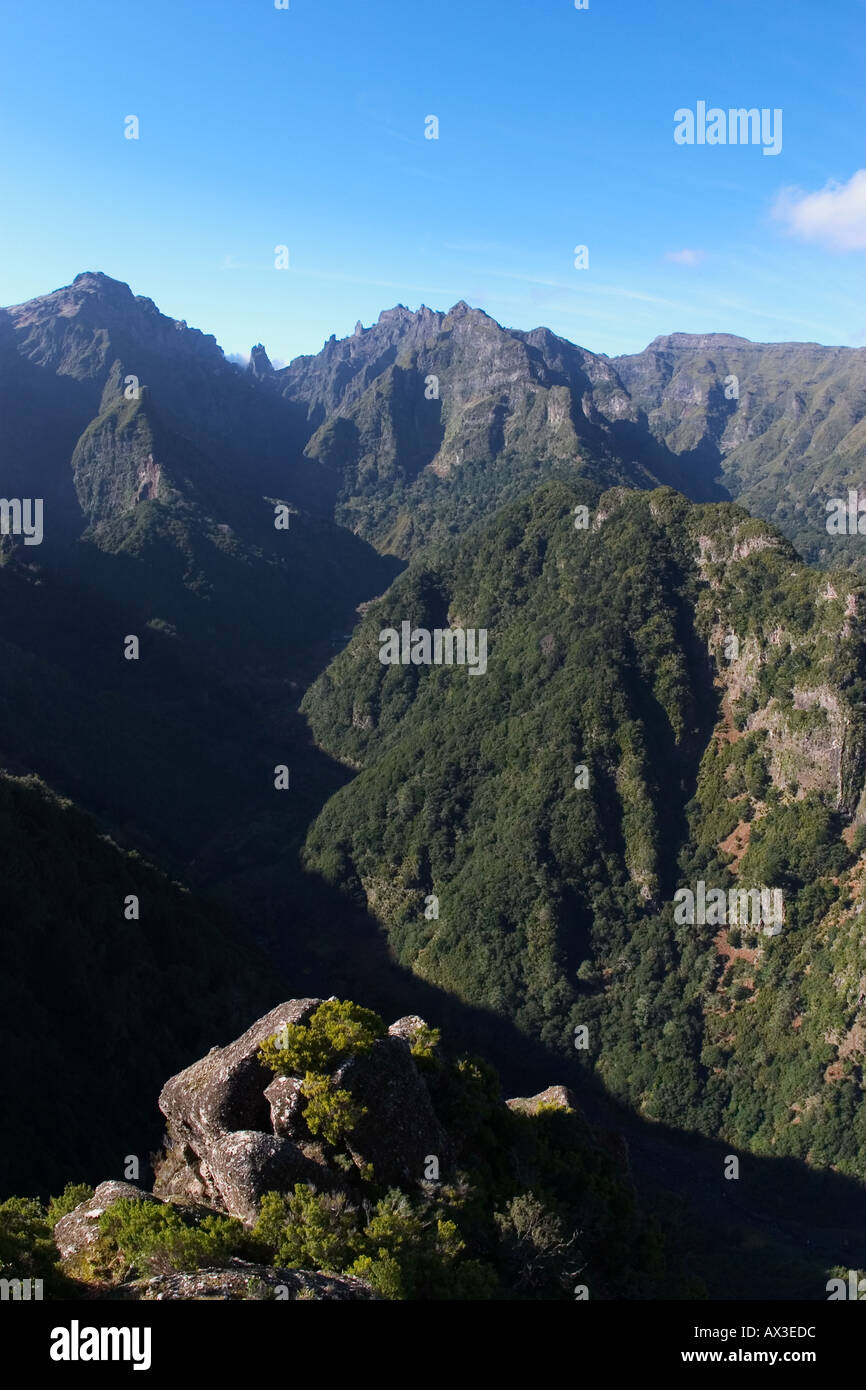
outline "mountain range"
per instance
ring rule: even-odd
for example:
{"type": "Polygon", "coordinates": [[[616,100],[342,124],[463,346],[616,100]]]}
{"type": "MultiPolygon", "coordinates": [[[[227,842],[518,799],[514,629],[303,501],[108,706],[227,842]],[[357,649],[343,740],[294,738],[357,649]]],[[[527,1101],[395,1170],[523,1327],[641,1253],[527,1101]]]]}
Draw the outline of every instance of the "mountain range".
{"type": "MultiPolygon", "coordinates": [[[[866,428],[866,349],[755,343],[723,334],[669,334],[629,357],[595,355],[546,330],[510,331],[461,301],[447,313],[401,307],[277,371],[260,343],[241,368],[214,341],[104,275],[87,272],[63,289],[0,312],[0,495],[44,501],[43,544],[0,535],[0,803],[6,848],[2,999],[5,1126],[17,1136],[0,1177],[4,1190],[43,1192],[66,1177],[94,1179],[159,1138],[144,1119],[164,1077],[278,998],[344,991],[384,1011],[417,1011],[497,1062],[512,1084],[550,1079],[551,1058],[591,1107],[615,1107],[649,1179],[662,1130],[802,1171],[767,1243],[768,1280],[785,1267],[805,1297],[843,1241],[827,1238],[811,1260],[789,1261],[806,1181],[817,1213],[847,1209],[853,1231],[866,1227],[864,848],[866,841],[866,664],[862,538],[828,533],[827,502],[857,488],[866,428]],[[675,894],[700,883],[724,892],[774,887],[785,897],[784,928],[679,920],[675,894]],[[485,630],[487,672],[380,660],[381,631],[485,630]],[[29,1067],[15,1059],[25,1034],[29,1067]]],[[[713,1290],[704,1257],[692,1244],[686,1258],[713,1290]]],[[[691,1202],[713,1206],[696,1177],[691,1202]]]]}

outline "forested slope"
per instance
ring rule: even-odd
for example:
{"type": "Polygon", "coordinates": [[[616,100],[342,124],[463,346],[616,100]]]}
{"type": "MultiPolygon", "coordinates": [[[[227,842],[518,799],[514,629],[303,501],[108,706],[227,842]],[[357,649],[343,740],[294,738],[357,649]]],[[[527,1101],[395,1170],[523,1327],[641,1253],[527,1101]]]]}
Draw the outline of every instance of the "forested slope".
{"type": "Polygon", "coordinates": [[[730,504],[694,506],[670,490],[598,494],[549,483],[438,555],[421,557],[367,613],[354,639],[306,695],[304,706],[319,741],[358,772],[329,802],[309,833],[307,863],[371,909],[386,928],[398,959],[424,978],[516,1020],[520,1028],[594,1067],[609,1088],[648,1116],[771,1151],[800,1154],[866,1176],[862,1070],[866,951],[858,928],[859,862],[849,843],[862,822],[864,650],[858,589],[805,567],[780,534],[730,504]],[[779,936],[734,926],[676,924],[673,894],[702,880],[714,887],[771,885],[783,892],[787,920],[779,936]],[[489,665],[484,676],[460,667],[381,664],[379,632],[407,620],[417,627],[487,628],[489,665]],[[589,1047],[575,1051],[575,1028],[588,1026],[589,1047]],[[589,526],[575,529],[580,505],[588,506],[589,526]]]}

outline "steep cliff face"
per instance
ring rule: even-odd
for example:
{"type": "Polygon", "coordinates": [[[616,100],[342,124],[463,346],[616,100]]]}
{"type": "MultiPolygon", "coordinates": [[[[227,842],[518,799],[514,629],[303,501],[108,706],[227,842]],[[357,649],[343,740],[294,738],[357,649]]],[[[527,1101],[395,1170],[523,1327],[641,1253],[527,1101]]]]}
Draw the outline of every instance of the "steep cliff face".
{"type": "Polygon", "coordinates": [[[382,315],[379,323],[292,365],[277,375],[286,398],[307,405],[308,454],[339,474],[334,481],[342,518],[382,545],[406,555],[503,503],[542,476],[570,476],[570,469],[608,485],[617,482],[643,487],[669,483],[699,502],[731,497],[780,527],[809,560],[864,568],[860,539],[827,535],[825,502],[860,484],[859,466],[866,429],[866,350],[799,344],[759,344],[729,334],[670,334],[657,339],[642,353],[610,359],[587,352],[541,327],[528,333],[503,329],[486,315],[461,303],[446,315],[399,308],[382,315]],[[462,512],[448,496],[458,491],[462,512]]]}
{"type": "Polygon", "coordinates": [[[0,473],[26,485],[26,494],[43,496],[50,511],[49,543],[115,515],[121,498],[132,504],[137,496],[120,481],[87,481],[87,474],[126,473],[131,407],[146,405],[152,426],[176,440],[186,456],[186,485],[210,506],[231,491],[241,496],[286,495],[299,504],[317,506],[319,483],[293,443],[296,418],[291,407],[252,374],[244,374],[226,360],[214,338],[162,314],[150,299],[133,295],[128,286],[102,274],[88,272],[78,276],[72,285],[3,311],[0,326],[0,381],[10,410],[0,443],[0,473]],[[71,462],[78,505],[72,494],[71,462]]]}
{"type": "Polygon", "coordinates": [[[146,399],[129,402],[116,397],[86,429],[80,438],[72,455],[71,464],[78,500],[85,517],[92,521],[109,520],[126,514],[140,501],[166,499],[170,486],[166,454],[168,446],[156,441],[158,428],[147,409],[146,399]]]}
{"type": "Polygon", "coordinates": [[[710,624],[710,646],[717,668],[716,686],[722,693],[723,726],[730,741],[754,735],[760,740],[770,781],[780,792],[818,792],[827,805],[851,818],[859,808],[864,787],[866,732],[862,702],[863,591],[843,574],[827,576],[805,568],[785,539],[748,517],[698,537],[698,564],[705,587],[697,611],[703,630],[710,624]]]}
{"type": "MultiPolygon", "coordinates": [[[[320,409],[325,415],[305,449],[334,476],[338,518],[382,548],[407,555],[466,526],[545,477],[584,477],[645,487],[664,482],[686,485],[671,454],[645,434],[640,448],[640,416],[610,362],[585,351],[542,328],[526,333],[504,329],[487,315],[460,302],[446,315],[402,310],[342,344],[326,345],[314,372],[305,358],[278,375],[286,395],[312,393],[311,422],[320,409]]],[[[692,479],[698,495],[706,496],[704,481],[692,479]]]]}

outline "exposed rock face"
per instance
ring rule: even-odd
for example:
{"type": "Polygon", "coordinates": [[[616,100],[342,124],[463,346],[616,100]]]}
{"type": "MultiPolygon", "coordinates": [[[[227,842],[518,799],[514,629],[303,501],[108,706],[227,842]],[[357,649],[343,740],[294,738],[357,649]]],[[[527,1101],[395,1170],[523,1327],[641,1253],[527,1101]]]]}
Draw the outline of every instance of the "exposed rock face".
{"type": "Polygon", "coordinates": [[[510,1109],[529,1115],[535,1114],[541,1106],[554,1106],[575,1112],[580,1113],[576,1098],[570,1089],[561,1085],[554,1085],[532,1097],[509,1099],[506,1103],[510,1109]]]}
{"type": "Polygon", "coordinates": [[[252,347],[248,368],[249,374],[258,379],[273,377],[274,369],[263,344],[257,344],[252,347]]]}
{"type": "Polygon", "coordinates": [[[119,1181],[104,1181],[96,1188],[93,1197],[82,1203],[58,1221],[54,1229],[54,1237],[61,1258],[68,1259],[95,1243],[100,1236],[99,1217],[112,1205],[121,1200],[154,1201],[152,1196],[131,1184],[119,1181]]]}
{"type": "Polygon", "coordinates": [[[350,1059],[339,1068],[334,1078],[335,1084],[348,1090],[366,1109],[366,1114],[352,1132],[349,1139],[350,1150],[358,1166],[371,1163],[378,1181],[397,1184],[416,1183],[423,1179],[426,1159],[435,1155],[442,1170],[452,1161],[451,1145],[434,1112],[429,1092],[422,1076],[415,1067],[408,1042],[403,1037],[391,1035],[378,1041],[370,1052],[350,1059]]]}
{"type": "Polygon", "coordinates": [[[258,1062],[256,1054],[262,1042],[282,1026],[304,1022],[322,1001],[318,999],[301,999],[283,1003],[259,1020],[238,1039],[225,1047],[212,1049],[205,1057],[169,1080],[161,1090],[159,1105],[169,1124],[170,1131],[193,1146],[211,1141],[227,1130],[251,1129],[266,1133],[270,1131],[270,1114],[263,1092],[271,1073],[258,1062]]]}
{"type": "MultiPolygon", "coordinates": [[[[307,1182],[320,1189],[339,1185],[320,1144],[312,1141],[303,1119],[302,1077],[275,1077],[256,1060],[260,1044],[286,1024],[304,1024],[322,1001],[302,998],[278,1006],[227,1047],[213,1049],[208,1055],[165,1083],[159,1104],[168,1122],[167,1156],[159,1169],[154,1189],[158,1196],[204,1203],[253,1224],[263,1195],[269,1191],[291,1191],[296,1182],[307,1182]]],[[[453,1161],[452,1147],[435,1114],[428,1088],[411,1055],[411,1040],[425,1025],[422,1019],[412,1016],[398,1020],[368,1053],[347,1058],[332,1075],[334,1088],[348,1090],[366,1112],[348,1138],[349,1151],[359,1167],[371,1164],[378,1181],[406,1185],[423,1181],[427,1159],[435,1156],[442,1171],[453,1161]]]]}
{"type": "Polygon", "coordinates": [[[270,1104],[271,1120],[274,1133],[279,1137],[292,1138],[300,1131],[303,1106],[302,1083],[298,1078],[276,1076],[264,1093],[270,1104]]]}
{"type": "Polygon", "coordinates": [[[155,462],[151,453],[139,471],[138,486],[136,497],[136,501],[151,500],[158,498],[161,473],[160,465],[155,462]]]}
{"type": "Polygon", "coordinates": [[[724,620],[717,605],[722,583],[713,567],[725,566],[724,584],[748,582],[750,555],[775,551],[783,562],[797,563],[795,554],[779,534],[755,534],[755,521],[743,520],[727,532],[698,536],[697,563],[708,586],[701,601],[714,619],[710,641],[717,672],[716,686],[723,691],[724,737],[734,740],[756,732],[766,733],[765,756],[772,785],[783,791],[794,782],[802,793],[817,792],[844,815],[863,820],[866,804],[863,799],[866,752],[860,702],[851,700],[838,678],[838,664],[847,644],[853,655],[852,633],[848,621],[849,595],[841,596],[830,582],[815,586],[811,597],[815,621],[800,632],[770,616],[739,645],[734,660],[725,656],[725,645],[733,624],[724,620]],[[765,680],[767,667],[787,649],[796,651],[809,675],[803,682],[794,679],[782,699],[778,689],[768,695],[765,680]],[[739,701],[747,701],[747,713],[740,725],[733,726],[733,711],[739,701]]]}
{"type": "Polygon", "coordinates": [[[207,1164],[217,1194],[229,1215],[236,1217],[248,1224],[255,1223],[262,1197],[269,1191],[291,1191],[296,1182],[309,1182],[318,1188],[335,1185],[327,1170],[309,1159],[296,1144],[287,1139],[251,1131],[239,1131],[226,1134],[209,1148],[207,1164]]]}
{"type": "MultiPolygon", "coordinates": [[[[273,1139],[270,1107],[264,1093],[271,1073],[258,1062],[256,1054],[262,1042],[286,1024],[304,1023],[322,1000],[302,999],[285,1002],[263,1017],[234,1042],[222,1048],[215,1048],[205,1057],[168,1081],[160,1094],[159,1105],[168,1122],[168,1160],[160,1170],[154,1190],[162,1195],[181,1196],[207,1201],[234,1213],[235,1206],[250,1212],[252,1202],[240,1196],[239,1182],[252,1194],[264,1192],[255,1175],[256,1162],[270,1175],[280,1164],[272,1150],[252,1144],[249,1132],[273,1139]],[[245,1144],[220,1148],[222,1140],[241,1131],[246,1135],[245,1144]]],[[[287,1169],[292,1164],[289,1155],[282,1154],[287,1169]]]]}
{"type": "Polygon", "coordinates": [[[168,1300],[317,1300],[370,1300],[378,1297],[368,1284],[352,1276],[283,1269],[235,1260],[229,1267],[200,1269],[194,1272],[159,1276],[129,1285],[122,1291],[123,1297],[143,1301],[168,1300]]]}
{"type": "Polygon", "coordinates": [[[416,1015],[407,1015],[398,1020],[389,1027],[388,1032],[390,1036],[402,1038],[411,1045],[420,1030],[426,1027],[425,1021],[416,1015]]]}

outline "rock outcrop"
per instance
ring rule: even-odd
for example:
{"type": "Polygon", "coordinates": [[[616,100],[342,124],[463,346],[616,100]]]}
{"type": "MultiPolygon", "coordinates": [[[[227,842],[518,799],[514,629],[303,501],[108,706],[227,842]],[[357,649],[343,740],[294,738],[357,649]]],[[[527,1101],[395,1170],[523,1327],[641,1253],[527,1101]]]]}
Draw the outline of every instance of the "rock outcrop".
{"type": "Polygon", "coordinates": [[[273,1130],[269,1099],[265,1093],[273,1076],[256,1058],[262,1042],[285,1025],[305,1022],[322,1001],[310,998],[289,1001],[272,1010],[230,1045],[212,1049],[205,1057],[169,1080],[163,1088],[158,1102],[167,1122],[166,1161],[160,1168],[154,1190],[160,1195],[201,1201],[247,1220],[254,1220],[254,1206],[264,1191],[281,1186],[278,1177],[293,1181],[313,1180],[303,1154],[280,1133],[273,1130]]]}
{"type": "MultiPolygon", "coordinates": [[[[216,1048],[165,1083],[158,1102],[168,1124],[165,1153],[157,1162],[153,1194],[126,1182],[104,1181],[89,1198],[57,1222],[54,1237],[68,1276],[78,1278],[91,1266],[101,1283],[95,1296],[137,1300],[366,1300],[380,1296],[367,1281],[348,1274],[272,1267],[257,1263],[260,1248],[280,1250],[274,1231],[308,1221],[304,1204],[271,1208],[262,1227],[250,1238],[267,1193],[292,1198],[299,1184],[321,1194],[325,1208],[363,1220],[380,1192],[396,1187],[401,1202],[416,1194],[422,1205],[430,1199],[431,1187],[455,1169],[455,1146],[435,1111],[436,1083],[428,1088],[427,1076],[442,1079],[432,1031],[418,1015],[400,1018],[386,1032],[375,1014],[330,999],[321,1018],[313,1019],[323,1000],[305,997],[278,1005],[229,1045],[216,1048]],[[126,1237],[117,1240],[99,1224],[104,1211],[125,1199],[160,1207],[152,1222],[130,1220],[126,1237]],[[234,1229],[229,1246],[202,1244],[200,1239],[234,1229]],[[276,1045],[268,1049],[278,1074],[258,1060],[262,1044],[273,1038],[276,1045]],[[214,1215],[234,1217],[247,1231],[210,1220],[214,1215]]],[[[565,1086],[553,1086],[533,1097],[511,1099],[506,1105],[531,1116],[544,1104],[577,1111],[576,1099],[565,1086]]],[[[305,1246],[297,1229],[283,1249],[325,1248],[305,1246]]]]}
{"type": "Polygon", "coordinates": [[[286,1139],[251,1131],[239,1131],[225,1134],[209,1148],[207,1161],[220,1202],[229,1214],[249,1224],[255,1223],[262,1197],[269,1191],[290,1192],[297,1182],[307,1182],[319,1188],[335,1186],[335,1179],[323,1165],[310,1160],[298,1145],[286,1139]]]}
{"type": "Polygon", "coordinates": [[[121,1200],[154,1201],[154,1197],[131,1184],[119,1181],[104,1181],[96,1188],[93,1196],[76,1207],[57,1222],[54,1229],[54,1239],[62,1259],[68,1259],[93,1246],[100,1236],[99,1217],[113,1204],[121,1200]]]}
{"type": "Polygon", "coordinates": [[[436,1117],[427,1086],[413,1061],[409,1044],[404,1037],[390,1035],[376,1043],[369,1053],[349,1059],[335,1074],[335,1084],[348,1090],[367,1112],[348,1138],[349,1149],[358,1166],[372,1164],[377,1180],[398,1185],[414,1184],[423,1179],[427,1160],[435,1156],[442,1171],[452,1163],[451,1144],[436,1117]]]}
{"type": "MultiPolygon", "coordinates": [[[[260,1044],[286,1025],[306,1023],[321,1001],[303,998],[279,1005],[228,1046],[217,1049],[167,1082],[158,1101],[168,1123],[166,1159],[160,1166],[154,1190],[161,1196],[202,1202],[252,1225],[263,1195],[269,1191],[291,1191],[296,1182],[307,1182],[320,1189],[340,1185],[305,1124],[302,1076],[275,1076],[256,1059],[260,1044]]],[[[406,1185],[423,1181],[428,1158],[436,1157],[440,1172],[453,1162],[452,1145],[437,1119],[427,1087],[411,1056],[411,1041],[425,1022],[418,1017],[402,1018],[365,1054],[345,1058],[332,1074],[333,1088],[348,1091],[365,1112],[346,1142],[358,1169],[372,1164],[378,1181],[406,1185]]]]}
{"type": "Polygon", "coordinates": [[[377,1294],[363,1281],[348,1275],[329,1274],[309,1271],[282,1269],[236,1260],[229,1267],[204,1269],[172,1275],[161,1275],[129,1285],[123,1292],[124,1297],[141,1301],[176,1300],[218,1301],[313,1300],[343,1301],[377,1299],[377,1294]]]}
{"type": "Polygon", "coordinates": [[[249,374],[257,379],[272,378],[274,374],[274,369],[263,344],[257,344],[252,347],[248,367],[249,374]]]}
{"type": "Polygon", "coordinates": [[[554,1085],[542,1092],[527,1098],[521,1097],[509,1099],[506,1103],[513,1110],[530,1115],[535,1115],[542,1106],[553,1106],[566,1110],[580,1113],[576,1098],[570,1089],[561,1085],[554,1085]]]}
{"type": "Polygon", "coordinates": [[[298,1078],[276,1076],[264,1093],[270,1105],[271,1122],[274,1134],[280,1137],[289,1138],[301,1131],[303,1106],[302,1083],[298,1078]]]}

